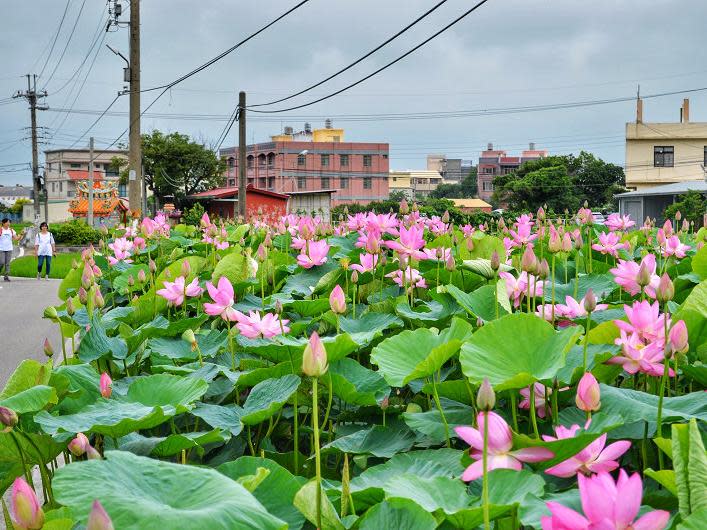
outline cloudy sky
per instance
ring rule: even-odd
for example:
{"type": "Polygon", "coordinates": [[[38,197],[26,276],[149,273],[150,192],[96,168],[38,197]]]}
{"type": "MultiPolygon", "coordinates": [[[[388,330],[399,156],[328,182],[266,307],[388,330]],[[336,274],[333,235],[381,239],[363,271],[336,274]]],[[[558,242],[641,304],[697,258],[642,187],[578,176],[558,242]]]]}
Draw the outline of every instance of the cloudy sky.
{"type": "MultiPolygon", "coordinates": [[[[270,116],[249,115],[249,140],[263,141],[289,124],[300,130],[306,120],[319,127],[327,116],[345,130],[346,140],[390,142],[392,168],[424,168],[427,153],[445,153],[449,156],[475,160],[488,141],[515,154],[531,141],[555,153],[578,152],[582,147],[611,162],[622,163],[624,123],[635,118],[634,102],[536,112],[409,119],[410,114],[521,107],[633,96],[639,83],[642,95],[707,87],[707,67],[704,60],[704,22],[707,18],[707,2],[697,0],[492,0],[451,29],[401,62],[346,93],[304,109],[270,116]],[[394,113],[405,119],[383,120],[376,116],[394,113]]],[[[436,4],[438,0],[313,0],[235,52],[166,93],[143,118],[142,130],[179,131],[214,145],[241,90],[248,91],[248,104],[262,103],[291,94],[323,78],[356,59],[436,4]]],[[[108,18],[103,0],[70,0],[66,18],[49,60],[47,56],[67,1],[63,0],[4,0],[0,30],[0,184],[30,183],[30,172],[24,164],[31,160],[27,103],[7,98],[26,87],[25,73],[42,73],[37,88],[47,90],[49,110],[38,113],[44,149],[67,147],[77,141],[96,118],[122,88],[123,60],[109,52],[105,43],[128,54],[128,30],[123,28],[106,33],[102,46],[89,51],[108,18]]],[[[142,88],[168,83],[224,50],[295,4],[295,0],[153,0],[142,3],[142,88]]],[[[419,43],[473,5],[469,0],[448,0],[444,6],[391,44],[344,75],[291,101],[302,104],[358,80],[419,43]]],[[[99,149],[113,142],[127,128],[128,97],[122,97],[111,108],[119,114],[102,118],[92,131],[99,149]]],[[[646,121],[677,121],[683,94],[646,100],[643,113],[646,121]]],[[[690,93],[692,121],[707,121],[707,91],[690,93]]],[[[154,92],[143,94],[143,109],[154,97],[154,92]]],[[[235,126],[224,145],[235,144],[235,126]]],[[[87,137],[76,145],[86,146],[87,137]]],[[[123,1],[127,21],[127,0],[123,1]]]]}

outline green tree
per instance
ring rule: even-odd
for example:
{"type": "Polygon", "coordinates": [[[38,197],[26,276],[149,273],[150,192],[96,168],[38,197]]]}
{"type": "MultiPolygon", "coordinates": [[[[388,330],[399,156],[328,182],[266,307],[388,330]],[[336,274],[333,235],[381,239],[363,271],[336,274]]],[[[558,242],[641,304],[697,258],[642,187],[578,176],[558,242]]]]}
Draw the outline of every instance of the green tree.
{"type": "Polygon", "coordinates": [[[568,161],[568,170],[579,193],[581,202],[587,201],[591,207],[600,207],[609,206],[615,204],[614,195],[625,191],[625,176],[623,168],[615,164],[607,163],[588,152],[582,151],[575,157],[571,155],[567,157],[568,161]]]}
{"type": "Polygon", "coordinates": [[[469,174],[465,175],[461,183],[463,198],[471,198],[476,197],[478,193],[477,174],[477,167],[472,167],[469,174]]]}
{"type": "MultiPolygon", "coordinates": [[[[154,129],[151,133],[142,135],[142,149],[145,184],[158,198],[173,197],[176,204],[182,207],[188,195],[223,185],[224,180],[225,162],[219,159],[213,151],[204,145],[192,140],[186,135],[175,132],[166,134],[154,129]]],[[[121,183],[127,182],[126,160],[114,158],[111,163],[121,169],[121,183]]]]}
{"type": "Polygon", "coordinates": [[[28,199],[22,198],[16,200],[14,204],[8,208],[8,212],[15,214],[21,214],[23,210],[23,205],[32,202],[28,199]]]}
{"type": "Polygon", "coordinates": [[[430,192],[429,197],[439,199],[446,198],[463,198],[463,190],[461,184],[448,184],[439,184],[435,189],[430,192]]]}
{"type": "Polygon", "coordinates": [[[703,217],[706,211],[707,205],[707,201],[700,191],[691,190],[686,193],[679,196],[679,200],[666,208],[663,215],[667,219],[675,219],[676,214],[679,210],[682,215],[682,219],[686,219],[695,223],[698,227],[702,225],[703,217]]]}

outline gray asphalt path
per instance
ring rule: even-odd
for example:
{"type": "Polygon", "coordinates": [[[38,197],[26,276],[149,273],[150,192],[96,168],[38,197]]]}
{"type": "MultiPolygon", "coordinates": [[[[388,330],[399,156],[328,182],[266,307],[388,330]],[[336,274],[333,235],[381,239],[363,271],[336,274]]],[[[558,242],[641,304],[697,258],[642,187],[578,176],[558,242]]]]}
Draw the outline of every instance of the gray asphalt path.
{"type": "Polygon", "coordinates": [[[46,359],[42,347],[44,339],[48,338],[54,349],[56,355],[61,356],[61,344],[58,326],[41,317],[47,305],[57,305],[59,301],[57,294],[60,280],[41,280],[11,277],[11,282],[4,282],[0,277],[0,389],[3,388],[10,375],[23,359],[31,358],[41,361],[46,359]]]}

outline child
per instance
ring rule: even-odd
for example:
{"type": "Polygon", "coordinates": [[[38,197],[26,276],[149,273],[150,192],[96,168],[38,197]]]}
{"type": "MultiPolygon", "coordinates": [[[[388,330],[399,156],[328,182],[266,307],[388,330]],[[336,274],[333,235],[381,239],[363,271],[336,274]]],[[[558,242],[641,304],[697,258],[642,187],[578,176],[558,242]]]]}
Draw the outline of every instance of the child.
{"type": "Polygon", "coordinates": [[[56,254],[55,242],[53,236],[48,229],[48,225],[45,221],[40,224],[40,230],[35,239],[35,250],[38,258],[37,279],[39,280],[41,276],[43,264],[46,263],[45,274],[45,280],[49,278],[51,267],[52,256],[56,254]]]}
{"type": "Polygon", "coordinates": [[[2,226],[0,229],[0,273],[2,273],[4,268],[4,281],[9,282],[10,263],[12,258],[13,242],[19,240],[21,236],[16,234],[16,233],[10,226],[10,222],[8,218],[2,218],[2,226]]]}

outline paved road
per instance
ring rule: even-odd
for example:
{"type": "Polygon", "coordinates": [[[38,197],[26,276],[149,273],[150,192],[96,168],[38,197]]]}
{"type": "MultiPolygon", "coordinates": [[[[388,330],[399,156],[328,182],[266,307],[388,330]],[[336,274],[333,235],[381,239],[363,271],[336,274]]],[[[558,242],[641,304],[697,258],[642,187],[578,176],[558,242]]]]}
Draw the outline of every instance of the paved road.
{"type": "Polygon", "coordinates": [[[57,295],[59,280],[40,280],[24,278],[11,278],[11,282],[0,281],[0,389],[4,387],[7,380],[22,359],[31,358],[42,361],[46,359],[43,352],[42,345],[45,338],[49,338],[55,352],[61,355],[61,344],[58,326],[42,318],[44,308],[49,305],[55,305],[59,303],[57,295]]]}

